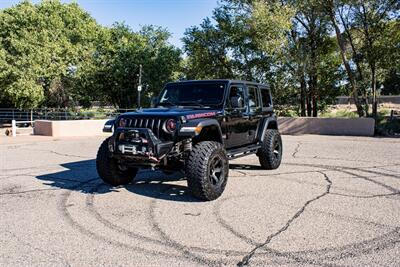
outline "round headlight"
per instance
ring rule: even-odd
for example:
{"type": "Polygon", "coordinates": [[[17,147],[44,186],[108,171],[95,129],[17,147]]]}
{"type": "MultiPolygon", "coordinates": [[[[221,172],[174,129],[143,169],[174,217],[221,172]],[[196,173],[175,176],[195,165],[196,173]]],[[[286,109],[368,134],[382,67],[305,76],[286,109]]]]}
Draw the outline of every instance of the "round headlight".
{"type": "Polygon", "coordinates": [[[126,127],[126,119],[122,118],[119,120],[119,127],[123,127],[122,128],[126,127]]]}
{"type": "Polygon", "coordinates": [[[175,120],[173,119],[168,119],[165,123],[165,128],[166,132],[172,133],[173,132],[176,130],[177,124],[175,120]]]}

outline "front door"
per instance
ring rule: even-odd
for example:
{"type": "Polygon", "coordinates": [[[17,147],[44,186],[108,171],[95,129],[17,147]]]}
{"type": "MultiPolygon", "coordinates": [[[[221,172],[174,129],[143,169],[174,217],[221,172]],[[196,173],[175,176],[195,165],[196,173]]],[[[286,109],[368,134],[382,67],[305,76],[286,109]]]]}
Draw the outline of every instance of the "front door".
{"type": "Polygon", "coordinates": [[[248,122],[247,106],[246,103],[245,86],[242,84],[233,84],[230,88],[227,100],[227,103],[225,111],[224,126],[226,130],[226,136],[225,143],[227,148],[232,148],[241,146],[249,143],[247,132],[248,122]],[[239,106],[232,103],[239,103],[239,106]]]}

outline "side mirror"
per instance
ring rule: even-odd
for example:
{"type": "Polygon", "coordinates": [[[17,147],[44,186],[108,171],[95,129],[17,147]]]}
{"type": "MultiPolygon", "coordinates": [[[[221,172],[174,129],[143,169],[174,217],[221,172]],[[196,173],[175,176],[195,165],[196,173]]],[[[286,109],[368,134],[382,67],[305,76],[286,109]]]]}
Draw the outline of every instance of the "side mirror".
{"type": "Polygon", "coordinates": [[[242,97],[238,96],[235,96],[230,98],[231,106],[234,109],[242,109],[244,106],[244,99],[243,101],[242,97]]]}
{"type": "Polygon", "coordinates": [[[155,107],[158,102],[158,98],[156,97],[151,97],[150,105],[151,107],[155,107]]]}

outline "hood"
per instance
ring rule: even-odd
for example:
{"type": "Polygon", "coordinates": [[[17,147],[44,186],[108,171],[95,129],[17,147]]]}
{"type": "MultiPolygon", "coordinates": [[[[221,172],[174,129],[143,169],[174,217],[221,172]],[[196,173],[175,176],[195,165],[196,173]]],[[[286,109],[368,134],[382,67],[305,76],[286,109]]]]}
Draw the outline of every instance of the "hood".
{"type": "Polygon", "coordinates": [[[140,109],[134,112],[130,112],[122,114],[121,117],[127,118],[130,117],[158,117],[169,118],[173,117],[176,118],[184,116],[188,120],[201,118],[214,117],[221,112],[221,110],[211,109],[205,109],[195,108],[197,109],[182,107],[171,107],[169,108],[165,107],[160,108],[150,108],[140,109]]]}

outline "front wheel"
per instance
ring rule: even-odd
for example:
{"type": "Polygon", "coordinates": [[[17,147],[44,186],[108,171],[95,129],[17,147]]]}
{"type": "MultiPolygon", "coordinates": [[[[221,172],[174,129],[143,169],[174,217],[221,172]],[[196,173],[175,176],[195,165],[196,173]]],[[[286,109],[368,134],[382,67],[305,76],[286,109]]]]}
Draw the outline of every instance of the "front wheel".
{"type": "Polygon", "coordinates": [[[208,201],[217,199],[224,191],[228,179],[229,165],[227,156],[225,150],[221,144],[217,142],[207,141],[203,141],[194,146],[186,162],[185,170],[189,189],[193,196],[199,199],[208,201]]]}
{"type": "Polygon", "coordinates": [[[277,130],[271,129],[267,129],[261,147],[258,151],[257,156],[259,157],[259,161],[262,167],[269,170],[276,169],[280,166],[282,158],[282,140],[280,134],[277,130]]]}
{"type": "Polygon", "coordinates": [[[136,168],[128,168],[118,163],[118,162],[115,158],[111,157],[108,146],[109,140],[111,138],[107,138],[101,145],[98,151],[96,161],[96,165],[97,171],[100,177],[104,182],[109,184],[113,186],[125,185],[131,183],[139,170],[136,168]]]}

